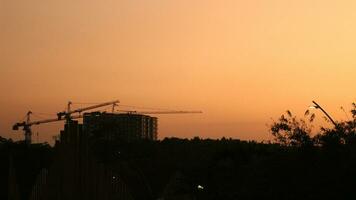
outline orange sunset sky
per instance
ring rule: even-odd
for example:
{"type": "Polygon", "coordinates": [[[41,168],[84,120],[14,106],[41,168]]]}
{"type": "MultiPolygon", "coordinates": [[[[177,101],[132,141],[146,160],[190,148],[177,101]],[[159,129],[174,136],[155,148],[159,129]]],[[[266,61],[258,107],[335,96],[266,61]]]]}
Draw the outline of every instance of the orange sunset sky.
{"type": "MultiPolygon", "coordinates": [[[[0,0],[0,136],[22,139],[22,131],[11,131],[12,124],[22,119],[28,110],[41,113],[54,113],[63,110],[68,100],[76,102],[102,102],[119,99],[122,104],[183,110],[202,110],[205,114],[193,115],[169,115],[159,116],[159,137],[189,137],[218,138],[223,136],[243,139],[260,140],[270,139],[267,124],[281,115],[285,110],[290,109],[301,116],[314,99],[318,101],[337,121],[347,118],[339,106],[348,110],[352,102],[356,101],[356,1],[352,0],[203,0],[61,0],[33,0],[29,1],[11,0],[0,0]]],[[[58,134],[63,122],[33,127],[34,132],[39,132],[39,138],[34,137],[33,141],[51,141],[52,136],[58,134]]],[[[323,124],[322,114],[317,111],[316,124],[323,124]]]]}

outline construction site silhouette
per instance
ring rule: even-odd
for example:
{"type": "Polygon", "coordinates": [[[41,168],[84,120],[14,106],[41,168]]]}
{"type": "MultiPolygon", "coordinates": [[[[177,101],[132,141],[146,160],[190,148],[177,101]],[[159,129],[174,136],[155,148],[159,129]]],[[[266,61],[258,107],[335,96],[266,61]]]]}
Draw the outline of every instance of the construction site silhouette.
{"type": "Polygon", "coordinates": [[[0,138],[1,179],[0,188],[0,199],[23,200],[56,200],[101,199],[105,200],[118,199],[146,200],[163,199],[171,200],[216,199],[327,199],[331,198],[346,199],[354,199],[356,195],[353,191],[356,179],[356,106],[353,103],[352,119],[335,123],[335,128],[322,128],[320,133],[312,136],[309,127],[315,116],[306,111],[306,119],[299,119],[289,111],[270,126],[271,134],[276,138],[275,142],[264,143],[224,138],[213,140],[196,137],[192,139],[166,138],[158,141],[154,125],[154,119],[135,114],[86,113],[82,124],[73,119],[67,119],[63,129],[53,148],[47,144],[31,144],[25,141],[15,142],[9,139],[0,138]],[[122,123],[127,124],[133,123],[125,129],[122,123]]]}

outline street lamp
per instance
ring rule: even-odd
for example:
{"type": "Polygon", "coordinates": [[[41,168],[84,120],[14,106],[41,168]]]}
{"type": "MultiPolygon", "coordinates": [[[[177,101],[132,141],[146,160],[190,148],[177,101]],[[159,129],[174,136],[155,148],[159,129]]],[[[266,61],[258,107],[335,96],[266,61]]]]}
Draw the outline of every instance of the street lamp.
{"type": "Polygon", "coordinates": [[[323,112],[334,125],[336,128],[337,126],[336,122],[331,118],[331,117],[319,104],[314,101],[312,101],[314,105],[312,106],[310,106],[310,108],[319,109],[323,112]]]}

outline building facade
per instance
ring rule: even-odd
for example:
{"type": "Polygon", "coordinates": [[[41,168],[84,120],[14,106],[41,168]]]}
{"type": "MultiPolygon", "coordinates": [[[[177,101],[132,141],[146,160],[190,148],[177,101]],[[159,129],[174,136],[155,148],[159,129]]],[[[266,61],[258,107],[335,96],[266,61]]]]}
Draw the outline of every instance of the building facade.
{"type": "Polygon", "coordinates": [[[91,136],[108,139],[109,140],[118,139],[122,139],[128,141],[142,139],[157,140],[157,132],[158,128],[157,123],[157,118],[146,115],[136,114],[123,114],[107,113],[94,112],[90,113],[85,113],[83,117],[83,124],[84,130],[88,136],[91,136]]]}

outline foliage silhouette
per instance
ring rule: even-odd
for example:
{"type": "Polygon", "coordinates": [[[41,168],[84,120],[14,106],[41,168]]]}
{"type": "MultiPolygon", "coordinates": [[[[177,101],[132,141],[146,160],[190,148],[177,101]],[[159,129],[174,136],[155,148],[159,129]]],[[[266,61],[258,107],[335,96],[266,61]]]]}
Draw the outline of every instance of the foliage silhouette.
{"type": "Polygon", "coordinates": [[[319,146],[327,148],[336,148],[341,147],[344,145],[348,145],[348,146],[356,144],[356,104],[352,102],[352,108],[349,112],[352,114],[352,118],[345,121],[336,122],[336,126],[329,128],[321,127],[318,133],[311,137],[313,125],[312,124],[315,118],[315,114],[311,114],[308,109],[305,113],[305,117],[308,119],[299,119],[295,116],[289,111],[286,112],[286,115],[282,115],[279,119],[270,126],[270,131],[274,138],[277,143],[282,145],[289,146],[302,147],[319,146]]]}
{"type": "MultiPolygon", "coordinates": [[[[274,136],[277,143],[288,146],[296,146],[301,147],[312,146],[313,144],[313,139],[311,136],[311,131],[312,129],[308,123],[303,119],[299,119],[295,116],[288,110],[289,111],[286,111],[287,116],[283,115],[278,119],[278,122],[274,122],[271,126],[270,131],[273,136],[274,136]]],[[[311,115],[308,122],[312,122],[314,119],[315,115],[311,115]]],[[[305,115],[309,115],[309,112],[306,112],[305,115]]]]}

